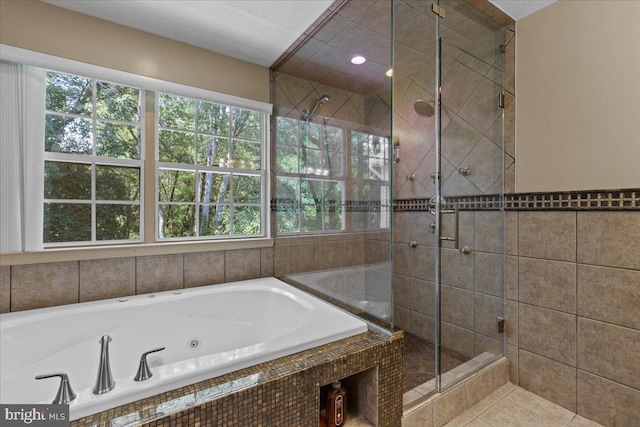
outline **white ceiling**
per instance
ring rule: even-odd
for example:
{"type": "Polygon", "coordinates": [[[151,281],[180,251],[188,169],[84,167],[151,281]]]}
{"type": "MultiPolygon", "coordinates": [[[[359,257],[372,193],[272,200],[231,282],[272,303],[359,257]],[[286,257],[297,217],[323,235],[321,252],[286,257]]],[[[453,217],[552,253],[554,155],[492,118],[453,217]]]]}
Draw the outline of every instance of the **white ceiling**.
{"type": "Polygon", "coordinates": [[[172,39],[268,67],[332,4],[331,0],[173,0],[42,0],[48,3],[172,39]]]}
{"type": "MultiPolygon", "coordinates": [[[[51,4],[196,46],[236,58],[268,67],[332,4],[332,0],[86,0],[41,0],[51,4]]],[[[556,0],[488,0],[517,20],[550,4],[556,0]]]]}
{"type": "Polygon", "coordinates": [[[518,20],[543,8],[557,1],[558,0],[488,0],[493,4],[515,20],[518,20]]]}

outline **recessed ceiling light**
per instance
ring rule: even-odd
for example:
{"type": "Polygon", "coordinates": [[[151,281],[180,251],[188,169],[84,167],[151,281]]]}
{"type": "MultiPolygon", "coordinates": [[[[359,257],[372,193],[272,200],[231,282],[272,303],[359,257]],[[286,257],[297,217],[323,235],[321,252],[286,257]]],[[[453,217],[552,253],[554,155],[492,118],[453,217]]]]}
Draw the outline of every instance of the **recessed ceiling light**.
{"type": "Polygon", "coordinates": [[[351,57],[351,63],[355,65],[360,65],[366,62],[366,58],[362,56],[358,55],[351,57]]]}

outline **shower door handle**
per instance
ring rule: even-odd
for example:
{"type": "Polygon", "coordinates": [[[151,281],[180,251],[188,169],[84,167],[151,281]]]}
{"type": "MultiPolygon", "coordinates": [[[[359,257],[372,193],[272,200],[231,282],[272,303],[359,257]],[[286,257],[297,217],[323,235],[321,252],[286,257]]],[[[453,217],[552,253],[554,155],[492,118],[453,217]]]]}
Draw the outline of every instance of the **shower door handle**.
{"type": "Polygon", "coordinates": [[[455,226],[454,231],[454,237],[449,237],[441,236],[440,239],[442,241],[454,241],[454,249],[459,249],[459,204],[456,202],[454,205],[454,209],[442,210],[441,213],[454,214],[454,222],[455,226]]]}

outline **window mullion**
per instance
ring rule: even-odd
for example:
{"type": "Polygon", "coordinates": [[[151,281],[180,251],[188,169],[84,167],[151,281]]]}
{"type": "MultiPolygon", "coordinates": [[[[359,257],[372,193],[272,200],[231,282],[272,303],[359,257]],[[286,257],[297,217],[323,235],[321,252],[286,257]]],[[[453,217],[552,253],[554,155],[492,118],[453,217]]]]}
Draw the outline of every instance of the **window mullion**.
{"type": "Polygon", "coordinates": [[[143,109],[143,146],[142,155],[144,159],[144,187],[141,188],[144,195],[144,204],[143,208],[144,214],[143,220],[144,226],[143,231],[144,243],[152,243],[156,242],[159,236],[158,231],[159,214],[157,201],[158,197],[157,166],[158,150],[157,144],[158,136],[157,117],[158,113],[157,106],[158,97],[156,92],[146,90],[142,90],[143,109]]]}
{"type": "MultiPolygon", "coordinates": [[[[96,196],[96,184],[97,174],[95,161],[92,161],[91,166],[91,242],[97,242],[97,216],[96,209],[97,211],[96,196]]],[[[97,96],[97,81],[92,78],[92,157],[97,158],[97,108],[96,104],[97,96]]]]}

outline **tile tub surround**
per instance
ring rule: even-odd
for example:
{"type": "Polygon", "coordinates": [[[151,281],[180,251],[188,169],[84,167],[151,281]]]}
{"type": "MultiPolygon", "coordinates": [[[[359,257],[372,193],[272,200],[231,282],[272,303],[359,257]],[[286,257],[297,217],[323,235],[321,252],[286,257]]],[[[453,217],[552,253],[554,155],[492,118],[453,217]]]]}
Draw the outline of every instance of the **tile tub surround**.
{"type": "Polygon", "coordinates": [[[120,297],[222,283],[240,280],[273,276],[273,248],[263,248],[147,256],[4,266],[0,267],[0,312],[4,313],[120,297]]]}
{"type": "Polygon", "coordinates": [[[370,400],[376,402],[374,408],[368,407],[361,411],[378,420],[372,420],[376,426],[400,427],[402,411],[401,404],[402,352],[403,338],[401,332],[387,338],[372,331],[269,362],[261,364],[142,400],[72,422],[71,427],[91,426],[110,427],[113,419],[129,416],[131,420],[137,415],[142,425],[149,426],[190,426],[205,425],[249,427],[281,425],[294,426],[317,426],[320,415],[320,387],[334,381],[371,369],[376,373],[378,385],[376,398],[370,400]],[[166,415],[157,416],[158,405],[193,401],[195,395],[212,387],[232,387],[247,378],[257,379],[242,389],[195,406],[166,415]]]}

